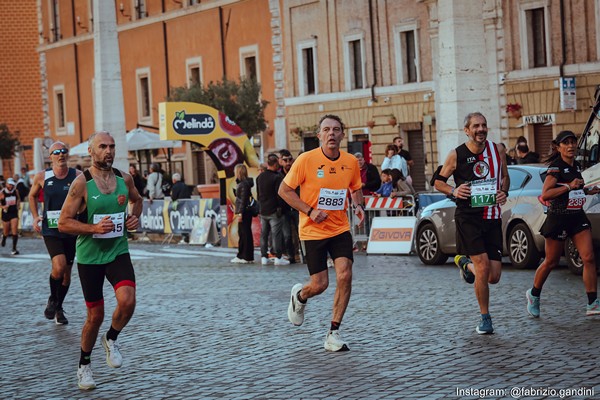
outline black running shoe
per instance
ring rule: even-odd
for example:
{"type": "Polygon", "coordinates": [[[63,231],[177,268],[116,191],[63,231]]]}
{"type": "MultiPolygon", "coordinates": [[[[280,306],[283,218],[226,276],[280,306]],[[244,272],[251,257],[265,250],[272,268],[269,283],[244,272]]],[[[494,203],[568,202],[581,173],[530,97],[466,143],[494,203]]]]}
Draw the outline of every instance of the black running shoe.
{"type": "Polygon", "coordinates": [[[44,312],[44,314],[45,318],[50,319],[50,320],[55,318],[56,310],[56,305],[52,298],[53,297],[49,297],[46,308],[44,312]]]}
{"type": "Polygon", "coordinates": [[[473,284],[475,279],[474,274],[469,270],[467,266],[471,261],[468,257],[461,255],[456,255],[454,259],[455,263],[458,267],[460,271],[460,274],[462,278],[466,283],[473,284]]]}
{"type": "Polygon", "coordinates": [[[68,324],[68,321],[64,314],[64,310],[61,307],[56,309],[55,318],[55,323],[58,325],[64,325],[68,324]]]}
{"type": "Polygon", "coordinates": [[[21,253],[17,250],[13,249],[11,252],[12,255],[18,255],[21,253]]]}

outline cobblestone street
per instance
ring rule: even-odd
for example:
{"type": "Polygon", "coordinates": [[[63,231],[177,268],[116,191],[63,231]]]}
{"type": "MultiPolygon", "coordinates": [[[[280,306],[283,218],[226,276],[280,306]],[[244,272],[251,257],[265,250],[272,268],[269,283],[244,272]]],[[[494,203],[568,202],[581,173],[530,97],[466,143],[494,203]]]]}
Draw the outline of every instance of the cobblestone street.
{"type": "MultiPolygon", "coordinates": [[[[501,283],[491,288],[491,310],[496,334],[483,336],[474,333],[479,313],[472,286],[463,283],[453,263],[438,267],[423,266],[415,256],[377,256],[356,254],[352,298],[341,328],[342,337],[349,342],[351,352],[327,353],[322,345],[329,326],[336,274],[330,269],[331,285],[325,293],[309,301],[303,326],[294,328],[286,318],[291,285],[308,280],[306,265],[272,266],[228,264],[234,250],[130,242],[137,281],[137,309],[131,321],[119,337],[124,361],[122,369],[108,368],[99,338],[91,358],[97,389],[88,393],[78,390],[76,373],[85,308],[76,268],[64,308],[70,324],[60,327],[42,316],[49,293],[50,262],[41,239],[24,238],[19,241],[20,256],[10,257],[10,247],[0,248],[0,300],[4,308],[0,318],[4,342],[0,364],[0,398],[41,399],[77,398],[158,399],[253,398],[277,399],[392,398],[477,398],[487,389],[485,398],[560,398],[594,398],[600,391],[600,370],[597,365],[600,318],[585,317],[586,298],[581,280],[562,267],[551,274],[542,294],[542,316],[538,321],[527,316],[524,293],[532,284],[534,270],[516,270],[505,264],[501,283]],[[594,388],[576,396],[565,396],[566,390],[594,388]],[[545,389],[537,393],[524,392],[519,388],[545,389]]],[[[115,303],[111,287],[105,284],[106,316],[100,334],[108,330],[115,303]]]]}

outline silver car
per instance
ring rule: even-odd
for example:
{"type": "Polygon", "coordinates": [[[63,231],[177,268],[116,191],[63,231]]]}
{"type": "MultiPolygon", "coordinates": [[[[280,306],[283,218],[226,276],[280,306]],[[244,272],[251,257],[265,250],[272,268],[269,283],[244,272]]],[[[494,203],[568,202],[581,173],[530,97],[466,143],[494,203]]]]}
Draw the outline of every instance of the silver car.
{"type": "MultiPolygon", "coordinates": [[[[544,238],[538,233],[545,219],[545,206],[540,200],[544,180],[546,174],[547,166],[537,164],[535,165],[518,165],[508,166],[510,181],[509,196],[506,203],[502,208],[502,227],[504,242],[503,246],[504,254],[509,256],[511,263],[518,268],[537,267],[544,251],[544,238]]],[[[419,214],[416,227],[415,248],[419,257],[424,264],[435,265],[445,264],[449,256],[456,254],[456,232],[454,216],[456,204],[448,198],[425,207],[419,214]]]]}

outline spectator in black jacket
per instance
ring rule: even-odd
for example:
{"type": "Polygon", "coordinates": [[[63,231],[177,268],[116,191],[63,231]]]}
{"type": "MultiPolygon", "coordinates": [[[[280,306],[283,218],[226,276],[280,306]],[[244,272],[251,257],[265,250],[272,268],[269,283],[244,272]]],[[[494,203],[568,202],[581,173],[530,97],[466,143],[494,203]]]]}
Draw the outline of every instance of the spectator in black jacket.
{"type": "Polygon", "coordinates": [[[246,166],[243,164],[237,164],[234,168],[234,172],[237,185],[234,191],[236,197],[235,204],[235,218],[237,218],[239,239],[238,244],[238,252],[235,258],[231,259],[231,263],[242,264],[254,263],[254,245],[252,231],[252,213],[247,209],[251,199],[251,189],[254,185],[252,178],[249,178],[246,166]]]}
{"type": "Polygon", "coordinates": [[[527,144],[522,143],[517,145],[516,149],[517,159],[517,164],[527,164],[538,163],[540,162],[538,153],[531,152],[527,144]]]}
{"type": "MultiPolygon", "coordinates": [[[[171,198],[173,202],[172,204],[176,204],[177,201],[181,199],[191,199],[191,191],[189,187],[181,180],[181,176],[179,173],[175,173],[172,175],[172,179],[173,185],[171,191],[171,198]]],[[[182,238],[179,244],[189,243],[189,233],[183,233],[182,238]]]]}
{"type": "Polygon", "coordinates": [[[372,195],[375,191],[379,189],[381,185],[381,180],[379,172],[376,166],[372,164],[365,161],[362,153],[358,152],[354,153],[354,155],[357,159],[359,164],[361,176],[362,184],[362,188],[363,196],[368,196],[372,195]]]}
{"type": "Polygon", "coordinates": [[[140,175],[140,174],[135,165],[136,164],[130,164],[129,168],[129,172],[133,179],[134,183],[134,185],[138,191],[139,195],[143,197],[144,197],[145,193],[146,183],[146,179],[140,175]]]}
{"type": "MultiPolygon", "coordinates": [[[[291,207],[285,202],[283,202],[283,234],[286,251],[291,265],[296,263],[296,257],[299,253],[300,248],[300,244],[298,228],[299,224],[299,211],[291,207]]],[[[283,179],[291,168],[294,162],[294,158],[289,150],[283,148],[279,153],[280,173],[283,179]]],[[[296,191],[299,196],[299,186],[296,191]]]]}
{"type": "Polygon", "coordinates": [[[258,201],[260,205],[261,231],[261,262],[263,266],[269,264],[268,251],[268,242],[269,232],[272,236],[273,250],[276,257],[274,261],[274,265],[287,265],[291,262],[283,258],[284,243],[283,232],[283,216],[282,211],[283,201],[278,194],[279,187],[283,179],[282,175],[278,172],[279,166],[279,158],[276,154],[270,153],[267,158],[267,169],[257,177],[257,189],[258,201]]]}

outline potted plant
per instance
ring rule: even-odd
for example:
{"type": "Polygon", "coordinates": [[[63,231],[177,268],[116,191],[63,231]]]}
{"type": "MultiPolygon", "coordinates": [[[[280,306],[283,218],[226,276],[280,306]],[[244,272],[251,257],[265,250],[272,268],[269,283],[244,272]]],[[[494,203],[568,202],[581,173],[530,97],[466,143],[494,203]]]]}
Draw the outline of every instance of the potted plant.
{"type": "Polygon", "coordinates": [[[511,117],[517,119],[521,118],[522,114],[521,110],[522,108],[521,104],[515,103],[508,103],[506,106],[506,112],[510,118],[511,117]]]}
{"type": "Polygon", "coordinates": [[[397,125],[397,120],[394,114],[390,114],[388,117],[388,124],[394,127],[397,125]]]}
{"type": "Polygon", "coordinates": [[[294,135],[298,135],[300,133],[300,129],[299,127],[295,127],[290,130],[290,132],[294,135]]]}
{"type": "Polygon", "coordinates": [[[366,122],[366,125],[370,128],[372,129],[376,125],[374,120],[370,120],[366,122]]]}

